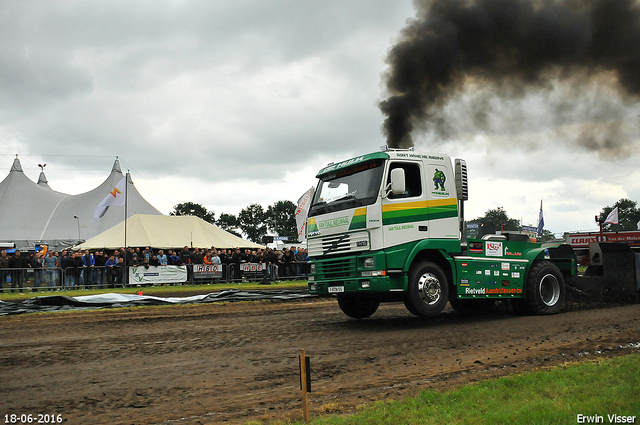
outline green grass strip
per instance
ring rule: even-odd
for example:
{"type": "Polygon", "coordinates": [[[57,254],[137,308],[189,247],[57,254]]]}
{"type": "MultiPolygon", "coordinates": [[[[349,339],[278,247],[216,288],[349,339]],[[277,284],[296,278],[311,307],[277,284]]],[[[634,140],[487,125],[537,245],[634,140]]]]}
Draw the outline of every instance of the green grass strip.
{"type": "Polygon", "coordinates": [[[640,354],[633,354],[610,359],[600,359],[584,363],[569,364],[544,371],[539,371],[482,382],[446,392],[424,391],[419,396],[396,401],[381,401],[363,409],[354,415],[325,416],[313,419],[310,423],[331,425],[394,424],[422,425],[435,424],[515,424],[530,425],[535,424],[618,423],[629,423],[629,421],[617,422],[613,415],[620,417],[635,417],[634,423],[640,423],[640,354]],[[581,423],[579,415],[583,415],[581,423]],[[589,423],[587,417],[592,417],[589,423]]]}

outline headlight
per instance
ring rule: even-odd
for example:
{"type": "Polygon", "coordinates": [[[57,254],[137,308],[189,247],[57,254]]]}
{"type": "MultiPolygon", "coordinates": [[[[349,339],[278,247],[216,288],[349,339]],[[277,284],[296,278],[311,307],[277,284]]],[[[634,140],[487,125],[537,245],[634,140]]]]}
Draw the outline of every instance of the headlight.
{"type": "Polygon", "coordinates": [[[364,264],[363,264],[365,268],[373,268],[374,266],[374,258],[372,257],[368,257],[364,259],[364,264]]]}
{"type": "Polygon", "coordinates": [[[362,271],[361,276],[364,277],[373,277],[386,276],[386,271],[380,270],[376,270],[372,271],[362,271]]]}
{"type": "Polygon", "coordinates": [[[316,272],[316,265],[315,263],[311,263],[310,266],[310,273],[315,274],[316,272]]]}

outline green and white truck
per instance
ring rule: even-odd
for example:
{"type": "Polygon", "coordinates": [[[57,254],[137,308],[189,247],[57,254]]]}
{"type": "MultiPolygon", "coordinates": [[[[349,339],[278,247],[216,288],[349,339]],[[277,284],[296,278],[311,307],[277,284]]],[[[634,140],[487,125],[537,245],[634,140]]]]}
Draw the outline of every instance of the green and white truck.
{"type": "Polygon", "coordinates": [[[367,318],[376,311],[380,302],[402,301],[410,312],[418,316],[431,317],[441,313],[448,301],[456,311],[482,309],[498,300],[510,300],[517,308],[537,314],[554,314],[563,307],[565,299],[564,277],[574,275],[575,263],[571,250],[543,248],[541,244],[531,242],[525,235],[515,234],[488,235],[481,239],[462,242],[464,200],[468,197],[466,162],[457,158],[453,164],[447,155],[382,147],[381,151],[360,156],[327,166],[317,173],[318,182],[307,217],[307,239],[311,268],[309,279],[309,292],[321,296],[336,296],[343,313],[354,318],[367,318]]]}

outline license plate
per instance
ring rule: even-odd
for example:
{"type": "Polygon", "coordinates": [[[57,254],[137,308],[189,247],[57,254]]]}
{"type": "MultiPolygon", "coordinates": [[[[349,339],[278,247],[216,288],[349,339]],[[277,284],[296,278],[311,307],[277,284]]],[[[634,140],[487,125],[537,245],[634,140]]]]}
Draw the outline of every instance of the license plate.
{"type": "Polygon", "coordinates": [[[343,293],[344,291],[344,287],[342,286],[329,286],[328,288],[328,292],[331,293],[343,293]]]}

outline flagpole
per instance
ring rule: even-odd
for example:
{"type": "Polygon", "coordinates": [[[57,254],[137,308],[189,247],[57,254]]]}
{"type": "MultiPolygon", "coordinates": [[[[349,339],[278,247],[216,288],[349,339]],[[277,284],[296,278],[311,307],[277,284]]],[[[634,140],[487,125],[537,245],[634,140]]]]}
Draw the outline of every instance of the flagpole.
{"type": "Polygon", "coordinates": [[[123,288],[128,282],[127,249],[128,251],[127,242],[127,226],[128,204],[128,190],[130,174],[128,169],[125,178],[125,194],[124,217],[124,246],[125,250],[124,257],[124,269],[123,284],[123,288]]]}

